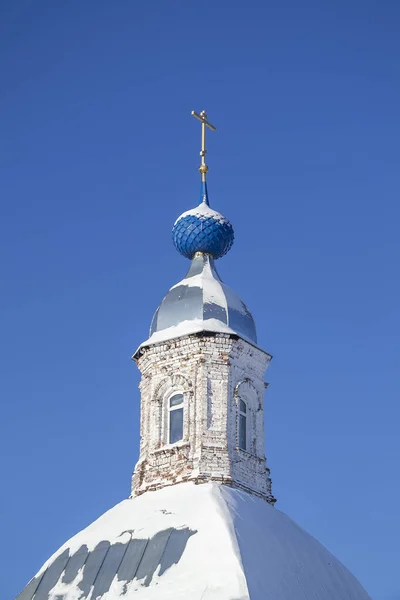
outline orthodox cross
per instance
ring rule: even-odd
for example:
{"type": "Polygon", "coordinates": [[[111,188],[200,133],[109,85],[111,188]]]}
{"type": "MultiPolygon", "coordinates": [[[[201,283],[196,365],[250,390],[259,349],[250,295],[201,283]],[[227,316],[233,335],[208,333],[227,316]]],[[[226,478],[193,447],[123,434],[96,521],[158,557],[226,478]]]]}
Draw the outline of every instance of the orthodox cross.
{"type": "Polygon", "coordinates": [[[208,166],[206,165],[205,158],[207,152],[206,147],[206,127],[215,132],[216,128],[212,124],[208,122],[207,118],[207,114],[204,110],[199,114],[194,111],[191,112],[192,116],[193,116],[201,122],[202,126],[202,142],[200,154],[201,158],[201,164],[199,168],[203,182],[207,181],[206,180],[206,174],[208,171],[208,166]]]}

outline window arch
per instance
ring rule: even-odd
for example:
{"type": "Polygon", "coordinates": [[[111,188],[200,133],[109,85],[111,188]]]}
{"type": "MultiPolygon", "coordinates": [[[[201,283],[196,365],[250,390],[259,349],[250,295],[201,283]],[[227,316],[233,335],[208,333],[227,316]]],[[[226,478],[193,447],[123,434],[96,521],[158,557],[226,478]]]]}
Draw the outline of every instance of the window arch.
{"type": "Polygon", "coordinates": [[[168,401],[168,443],[173,444],[183,439],[183,409],[184,398],[182,393],[176,393],[171,395],[168,401]]]}
{"type": "Polygon", "coordinates": [[[239,398],[238,409],[238,444],[239,448],[245,451],[249,450],[248,449],[247,437],[247,415],[248,411],[246,402],[241,398],[239,398]]]}

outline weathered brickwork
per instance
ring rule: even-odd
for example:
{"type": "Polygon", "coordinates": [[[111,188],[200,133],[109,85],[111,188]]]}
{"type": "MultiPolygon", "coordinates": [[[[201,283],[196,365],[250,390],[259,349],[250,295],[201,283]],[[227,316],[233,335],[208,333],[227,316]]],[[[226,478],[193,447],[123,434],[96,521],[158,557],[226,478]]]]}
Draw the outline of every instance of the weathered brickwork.
{"type": "Polygon", "coordinates": [[[213,480],[242,487],[261,496],[271,503],[275,502],[271,490],[271,483],[264,453],[264,375],[270,360],[269,355],[239,338],[225,334],[204,334],[190,335],[142,349],[136,358],[142,377],[140,385],[141,397],[141,431],[140,456],[132,477],[132,495],[138,495],[145,491],[188,480],[200,482],[213,480]],[[169,445],[169,400],[174,393],[183,393],[183,440],[169,445]],[[246,402],[246,451],[239,448],[239,400],[246,402]]]}

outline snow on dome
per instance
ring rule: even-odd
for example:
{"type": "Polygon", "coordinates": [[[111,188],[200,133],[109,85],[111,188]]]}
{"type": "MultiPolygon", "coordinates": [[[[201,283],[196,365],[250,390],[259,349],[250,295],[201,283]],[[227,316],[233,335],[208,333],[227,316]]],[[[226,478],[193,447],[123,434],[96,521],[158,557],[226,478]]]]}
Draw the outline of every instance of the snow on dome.
{"type": "Polygon", "coordinates": [[[224,223],[229,222],[226,218],[218,212],[211,208],[209,205],[202,201],[198,206],[183,213],[175,220],[174,226],[184,217],[193,215],[202,218],[202,217],[206,218],[210,217],[217,221],[224,223]]]}
{"type": "Polygon", "coordinates": [[[150,330],[150,337],[142,346],[151,344],[202,331],[219,333],[236,334],[256,345],[257,341],[255,324],[252,316],[245,304],[231,289],[222,282],[215,268],[212,258],[206,254],[199,253],[194,256],[189,271],[183,280],[171,288],[154,315],[150,330]]]}
{"type": "Polygon", "coordinates": [[[286,516],[263,500],[237,489],[213,483],[201,484],[183,483],[123,501],[71,539],[54,554],[18,597],[17,600],[154,600],[274,600],[371,600],[352,574],[318,542],[286,516]]]}

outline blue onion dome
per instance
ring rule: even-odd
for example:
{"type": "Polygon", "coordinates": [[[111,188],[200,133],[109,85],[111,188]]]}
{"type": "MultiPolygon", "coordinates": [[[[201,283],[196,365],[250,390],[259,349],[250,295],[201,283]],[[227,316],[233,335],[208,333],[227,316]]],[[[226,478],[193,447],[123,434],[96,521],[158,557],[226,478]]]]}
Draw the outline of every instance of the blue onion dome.
{"type": "Polygon", "coordinates": [[[172,234],[173,242],[177,250],[185,257],[191,259],[198,252],[209,254],[215,259],[222,257],[230,250],[234,240],[234,232],[231,223],[222,215],[210,207],[208,202],[207,183],[202,181],[201,195],[203,201],[195,208],[184,213],[178,218],[173,227],[172,234]]]}

